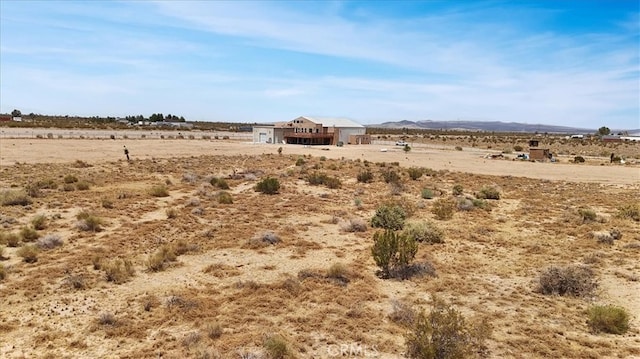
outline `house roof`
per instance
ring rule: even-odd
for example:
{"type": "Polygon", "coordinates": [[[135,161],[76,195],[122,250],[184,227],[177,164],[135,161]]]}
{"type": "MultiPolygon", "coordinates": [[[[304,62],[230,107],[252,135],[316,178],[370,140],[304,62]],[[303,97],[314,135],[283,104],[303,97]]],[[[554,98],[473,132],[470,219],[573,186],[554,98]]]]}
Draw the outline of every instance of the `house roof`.
{"type": "Polygon", "coordinates": [[[346,127],[351,128],[355,127],[356,128],[364,128],[364,126],[352,120],[345,118],[318,117],[300,116],[306,119],[317,124],[321,124],[325,127],[335,127],[344,128],[346,127]]]}

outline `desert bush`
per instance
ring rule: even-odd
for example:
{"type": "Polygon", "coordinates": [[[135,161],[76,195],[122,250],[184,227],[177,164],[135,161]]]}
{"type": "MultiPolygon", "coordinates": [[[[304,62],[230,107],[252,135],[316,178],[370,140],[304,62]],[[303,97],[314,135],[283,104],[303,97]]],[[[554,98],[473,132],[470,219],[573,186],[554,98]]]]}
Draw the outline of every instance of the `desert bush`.
{"type": "Polygon", "coordinates": [[[168,219],[172,219],[177,217],[178,215],[178,210],[172,207],[171,208],[167,208],[165,212],[167,216],[168,219]]]}
{"type": "Polygon", "coordinates": [[[433,190],[432,190],[428,188],[423,188],[421,192],[421,197],[424,199],[432,199],[434,196],[433,190]]]}
{"type": "Polygon", "coordinates": [[[15,253],[20,257],[22,257],[24,262],[29,263],[33,263],[37,262],[37,256],[39,252],[38,248],[34,245],[30,244],[31,245],[25,245],[18,249],[19,250],[15,253]]]}
{"type": "Polygon", "coordinates": [[[479,357],[484,347],[484,342],[490,333],[489,328],[485,323],[477,326],[469,324],[461,313],[451,306],[438,299],[435,299],[429,314],[422,312],[417,315],[412,329],[405,337],[407,349],[405,354],[408,358],[425,359],[451,359],[479,357]]]}
{"type": "Polygon", "coordinates": [[[389,315],[389,319],[394,322],[405,327],[413,327],[415,321],[418,314],[412,306],[408,304],[398,300],[394,300],[392,303],[392,311],[389,315]]]}
{"type": "Polygon", "coordinates": [[[386,204],[377,208],[375,214],[371,220],[371,226],[375,228],[380,228],[396,230],[400,230],[404,227],[404,223],[406,219],[407,215],[405,210],[401,207],[397,205],[392,205],[386,204]]]}
{"type": "Polygon", "coordinates": [[[400,177],[398,173],[394,170],[392,169],[387,169],[389,170],[384,170],[380,173],[383,179],[386,183],[398,182],[400,181],[400,177]]]}
{"type": "Polygon", "coordinates": [[[455,146],[455,150],[457,151],[461,151],[464,149],[460,146],[455,146]]]}
{"type": "Polygon", "coordinates": [[[13,206],[17,205],[24,206],[30,205],[33,201],[31,199],[25,191],[17,190],[5,190],[0,193],[0,205],[5,206],[13,206]]]}
{"type": "Polygon", "coordinates": [[[248,241],[249,245],[254,246],[259,246],[274,245],[280,242],[280,237],[275,233],[271,231],[265,231],[254,236],[248,241]]]}
{"type": "Polygon", "coordinates": [[[578,210],[578,214],[580,217],[583,223],[593,222],[597,219],[597,215],[595,211],[593,209],[589,208],[579,208],[578,210]]]}
{"type": "Polygon", "coordinates": [[[615,240],[618,240],[622,238],[622,234],[620,230],[616,229],[612,229],[608,231],[595,231],[590,233],[590,235],[598,241],[598,243],[610,244],[610,245],[614,243],[615,240]]]}
{"type": "Polygon", "coordinates": [[[70,192],[75,190],[76,188],[74,184],[70,184],[64,183],[66,184],[63,184],[62,190],[66,192],[70,192]]]}
{"type": "Polygon", "coordinates": [[[306,162],[303,157],[299,157],[296,161],[295,165],[298,166],[303,166],[306,162]]]}
{"type": "Polygon", "coordinates": [[[512,148],[516,151],[519,152],[523,151],[523,147],[520,145],[516,145],[512,148]]]}
{"type": "Polygon", "coordinates": [[[366,232],[367,228],[367,224],[366,221],[360,218],[352,218],[347,222],[343,228],[344,231],[349,232],[366,232]]]}
{"type": "Polygon", "coordinates": [[[402,233],[395,232],[389,228],[383,231],[379,231],[374,234],[374,244],[372,248],[372,255],[376,264],[380,269],[380,273],[381,277],[386,278],[390,277],[392,272],[403,278],[407,278],[408,269],[417,252],[418,246],[416,241],[412,238],[402,233]]]}
{"type": "Polygon", "coordinates": [[[363,170],[359,172],[357,176],[357,181],[361,183],[369,183],[373,181],[373,175],[371,171],[369,170],[363,170]]]}
{"type": "Polygon", "coordinates": [[[341,182],[339,178],[335,177],[327,177],[324,182],[324,185],[328,188],[333,189],[337,189],[341,187],[341,182]]]}
{"type": "Polygon", "coordinates": [[[55,248],[63,245],[63,242],[60,235],[56,234],[48,234],[43,237],[39,238],[36,242],[36,246],[41,249],[47,250],[55,248]]]}
{"type": "Polygon", "coordinates": [[[86,181],[80,181],[76,183],[76,189],[80,191],[89,190],[90,186],[90,183],[86,181]]]}
{"type": "Polygon", "coordinates": [[[185,336],[182,340],[182,345],[187,348],[190,348],[197,344],[201,341],[202,337],[200,333],[196,331],[186,334],[185,336]]]}
{"type": "Polygon", "coordinates": [[[16,247],[20,244],[21,239],[20,235],[12,232],[0,232],[0,244],[3,244],[8,246],[9,247],[16,247]]]}
{"type": "Polygon", "coordinates": [[[580,156],[575,156],[573,162],[576,163],[584,163],[585,161],[584,157],[580,156]]]}
{"type": "Polygon", "coordinates": [[[34,228],[26,226],[24,226],[20,231],[20,235],[22,239],[23,242],[31,242],[39,238],[39,234],[34,228]]]}
{"type": "Polygon", "coordinates": [[[457,184],[453,186],[452,191],[452,195],[457,196],[459,196],[463,194],[464,192],[464,188],[461,184],[457,184]]]}
{"type": "Polygon", "coordinates": [[[359,198],[355,198],[354,201],[354,206],[355,204],[356,208],[361,209],[363,205],[363,203],[361,199],[359,198]]]}
{"type": "Polygon", "coordinates": [[[69,174],[63,178],[63,182],[67,184],[70,184],[78,182],[78,178],[76,176],[69,174]]]}
{"type": "Polygon", "coordinates": [[[500,191],[499,189],[493,186],[483,186],[476,194],[476,198],[481,199],[488,199],[499,200],[501,196],[500,191]]]}
{"type": "Polygon", "coordinates": [[[307,177],[307,182],[311,185],[323,185],[328,177],[326,174],[322,173],[314,172],[307,177]]]}
{"type": "Polygon", "coordinates": [[[30,222],[34,229],[38,230],[42,230],[46,228],[47,217],[43,214],[39,214],[34,217],[30,222]]]}
{"type": "Polygon", "coordinates": [[[592,332],[597,333],[603,332],[613,334],[623,334],[627,332],[629,327],[630,314],[623,308],[610,305],[595,305],[588,309],[588,318],[587,322],[592,332]]]}
{"type": "Polygon", "coordinates": [[[273,194],[277,194],[280,188],[280,186],[279,182],[277,178],[269,177],[267,177],[261,181],[256,184],[255,191],[263,193],[272,195],[273,194]]]}
{"type": "Polygon", "coordinates": [[[5,248],[4,246],[0,246],[0,260],[5,260],[9,258],[5,257],[4,256],[5,252],[5,248]]]}
{"type": "Polygon", "coordinates": [[[83,231],[87,231],[98,232],[102,230],[102,226],[105,224],[104,220],[97,216],[86,211],[82,211],[75,217],[78,221],[75,227],[83,231]]]}
{"type": "Polygon", "coordinates": [[[351,274],[348,268],[344,264],[340,263],[334,263],[328,268],[326,275],[327,278],[338,281],[342,284],[347,284],[350,280],[349,278],[351,274]]]}
{"type": "Polygon", "coordinates": [[[230,193],[225,191],[221,191],[217,193],[217,197],[218,203],[223,204],[233,204],[233,199],[230,193]]]}
{"type": "Polygon", "coordinates": [[[282,359],[287,358],[290,354],[290,350],[288,349],[288,345],[286,341],[282,337],[277,335],[274,335],[267,338],[264,343],[263,346],[268,355],[272,359],[282,359]]]}
{"type": "Polygon", "coordinates": [[[114,207],[114,201],[108,198],[101,198],[101,206],[106,209],[113,209],[114,207]]]}
{"type": "Polygon", "coordinates": [[[471,199],[471,201],[472,203],[475,208],[486,209],[490,209],[489,203],[484,199],[471,199]]]}
{"type": "Polygon", "coordinates": [[[403,231],[405,235],[409,236],[418,242],[430,243],[431,244],[444,242],[444,232],[434,224],[425,220],[420,222],[411,222],[407,223],[403,231]]]}
{"type": "Polygon", "coordinates": [[[177,260],[177,255],[174,248],[169,245],[163,245],[154,253],[149,256],[146,262],[147,269],[153,272],[162,271],[167,267],[169,263],[177,260]]]}
{"type": "Polygon", "coordinates": [[[149,191],[149,194],[155,197],[166,197],[170,195],[166,186],[162,184],[159,185],[156,185],[151,187],[149,191]]]}
{"type": "Polygon", "coordinates": [[[85,168],[92,167],[92,165],[82,160],[76,160],[73,165],[74,167],[79,168],[85,168]]]}
{"type": "Polygon", "coordinates": [[[595,280],[593,271],[589,268],[585,266],[575,265],[570,265],[565,267],[552,266],[544,270],[539,277],[539,286],[538,290],[543,294],[548,295],[555,295],[581,297],[586,297],[592,295],[597,287],[597,283],[595,280]]]}
{"type": "Polygon", "coordinates": [[[112,261],[104,263],[101,263],[101,267],[104,271],[106,276],[106,281],[112,282],[116,284],[120,284],[124,283],[130,279],[135,273],[133,265],[129,260],[119,258],[112,261]]]}
{"type": "Polygon", "coordinates": [[[472,200],[468,198],[462,197],[458,197],[456,200],[456,206],[458,210],[465,211],[469,211],[474,209],[475,207],[472,200]]]}
{"type": "Polygon", "coordinates": [[[213,186],[223,190],[229,189],[230,187],[226,180],[224,178],[220,178],[214,177],[208,182],[213,186]]]}
{"type": "Polygon", "coordinates": [[[65,278],[65,282],[70,286],[75,289],[84,289],[87,287],[83,276],[81,275],[76,275],[70,274],[65,278]]]}
{"type": "Polygon", "coordinates": [[[410,144],[405,144],[403,148],[403,151],[406,153],[410,152],[412,148],[408,145],[410,144]]]}
{"type": "Polygon", "coordinates": [[[218,323],[209,323],[205,326],[204,331],[210,339],[216,339],[222,336],[223,332],[223,330],[222,326],[218,323]]]}
{"type": "Polygon", "coordinates": [[[109,312],[105,312],[100,314],[97,320],[98,324],[105,326],[107,325],[112,326],[116,325],[117,324],[117,320],[115,316],[111,313],[109,312]]]}
{"type": "Polygon", "coordinates": [[[455,205],[454,201],[449,198],[440,198],[434,202],[431,211],[436,217],[437,219],[442,220],[448,220],[452,218],[454,213],[455,205]]]}
{"type": "Polygon", "coordinates": [[[411,167],[407,169],[407,173],[412,180],[418,180],[423,174],[423,168],[411,167]]]}
{"type": "Polygon", "coordinates": [[[58,185],[53,179],[47,179],[43,180],[39,180],[35,182],[32,186],[33,186],[39,189],[55,189],[59,186],[58,185]]]}
{"type": "Polygon", "coordinates": [[[618,210],[618,217],[631,219],[635,221],[640,221],[640,204],[628,204],[621,206],[618,210]]]}
{"type": "Polygon", "coordinates": [[[7,274],[5,268],[3,264],[0,264],[0,281],[5,279],[7,274]]]}

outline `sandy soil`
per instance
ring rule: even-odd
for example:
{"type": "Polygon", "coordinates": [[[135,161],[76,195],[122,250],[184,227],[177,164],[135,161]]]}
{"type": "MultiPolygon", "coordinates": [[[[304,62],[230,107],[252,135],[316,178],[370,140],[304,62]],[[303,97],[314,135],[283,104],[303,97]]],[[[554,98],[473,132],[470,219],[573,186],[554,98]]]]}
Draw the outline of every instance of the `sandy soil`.
{"type": "Polygon", "coordinates": [[[640,358],[640,222],[620,215],[621,205],[640,205],[640,168],[635,165],[611,165],[606,158],[592,158],[584,164],[569,163],[569,157],[560,157],[560,163],[540,163],[484,158],[489,151],[468,147],[459,152],[445,145],[417,144],[409,154],[387,143],[368,146],[322,147],[283,146],[283,156],[277,155],[278,146],[234,141],[193,139],[0,139],[0,192],[28,190],[31,204],[0,206],[0,262],[6,273],[0,281],[0,357],[89,358],[267,358],[270,337],[285,342],[291,358],[334,358],[346,347],[356,357],[403,358],[407,326],[393,320],[394,302],[428,311],[435,295],[459,309],[470,322],[487,321],[492,328],[483,356],[494,358],[640,358]],[[444,244],[420,244],[416,260],[434,267],[436,273],[403,280],[378,278],[370,250],[375,227],[359,232],[345,231],[353,220],[368,223],[381,203],[400,203],[410,214],[409,221],[427,221],[444,231],[444,244]],[[539,294],[536,288],[540,273],[550,266],[577,265],[591,267],[599,286],[591,296],[579,298],[539,294]],[[631,329],[624,335],[592,333],[586,323],[586,310],[595,303],[623,306],[631,315],[631,329]],[[462,200],[451,195],[454,184],[463,186],[465,197],[472,198],[485,185],[500,189],[501,199],[486,202],[487,209],[456,210],[450,220],[438,220],[433,211],[440,200],[462,200]],[[41,248],[34,263],[25,262],[19,251],[55,234],[63,243],[53,249],[41,248]],[[255,183],[267,176],[277,177],[282,185],[279,194],[269,196],[254,191],[255,183]],[[117,282],[106,274],[118,259],[130,261],[134,274],[117,282]],[[340,188],[309,185],[307,177],[316,172],[340,179],[340,188]],[[211,177],[226,178],[233,203],[220,203],[220,189],[212,185],[211,177]],[[101,220],[100,231],[84,231],[78,215],[86,212],[101,220]],[[617,229],[623,236],[612,244],[599,243],[592,234],[617,229]],[[178,257],[157,268],[150,267],[154,256],[170,249],[178,257]],[[47,218],[44,227],[35,231],[40,239],[24,236],[39,214],[47,218]],[[270,230],[281,239],[275,246],[254,240],[270,230]],[[416,181],[409,178],[406,167],[431,168],[416,181]],[[375,175],[372,183],[359,183],[355,177],[366,169],[375,175]],[[381,179],[387,171],[396,171],[401,178],[394,186],[381,179]],[[132,162],[124,161],[123,145],[130,149],[132,162]],[[587,208],[596,216],[586,221],[581,214],[587,208]],[[428,188],[436,197],[428,200],[421,195],[428,188]],[[166,196],[152,195],[159,186],[166,190],[166,196]]]}

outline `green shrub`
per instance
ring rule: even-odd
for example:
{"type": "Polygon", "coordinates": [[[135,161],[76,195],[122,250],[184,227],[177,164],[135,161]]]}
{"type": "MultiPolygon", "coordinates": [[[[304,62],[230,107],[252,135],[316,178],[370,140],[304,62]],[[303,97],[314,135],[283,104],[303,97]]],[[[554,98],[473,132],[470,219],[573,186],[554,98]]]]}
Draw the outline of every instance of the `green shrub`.
{"type": "Polygon", "coordinates": [[[267,338],[263,345],[270,359],[282,359],[288,357],[290,353],[287,342],[281,336],[275,335],[267,338]]]}
{"type": "Polygon", "coordinates": [[[380,274],[384,278],[392,277],[392,272],[404,278],[409,273],[407,270],[414,258],[418,248],[417,242],[412,238],[402,233],[396,232],[390,229],[374,233],[374,244],[372,248],[372,255],[376,264],[381,270],[380,274]]]}
{"type": "Polygon", "coordinates": [[[168,219],[172,219],[177,217],[178,213],[177,209],[173,208],[167,208],[166,210],[166,214],[168,219]]]}
{"type": "Polygon", "coordinates": [[[454,211],[456,206],[455,202],[449,198],[440,198],[434,202],[431,211],[436,217],[437,219],[442,220],[448,220],[453,218],[454,211]]]}
{"type": "Polygon", "coordinates": [[[21,240],[21,236],[18,234],[10,232],[0,232],[0,244],[4,244],[8,246],[9,247],[17,247],[19,244],[21,240]]]}
{"type": "Polygon", "coordinates": [[[485,186],[480,189],[478,193],[476,193],[476,198],[481,199],[486,199],[499,200],[501,196],[499,189],[493,186],[485,186]]]}
{"type": "Polygon", "coordinates": [[[407,169],[407,173],[412,180],[418,180],[423,174],[424,173],[422,168],[412,167],[411,167],[407,169]]]}
{"type": "Polygon", "coordinates": [[[169,245],[162,245],[156,252],[149,256],[145,264],[150,271],[155,272],[164,270],[169,263],[177,260],[177,255],[173,246],[169,245]]]}
{"type": "Polygon", "coordinates": [[[0,193],[0,205],[5,206],[10,206],[19,205],[23,206],[30,205],[32,201],[25,191],[15,190],[6,190],[1,192],[0,193]]]}
{"type": "Polygon", "coordinates": [[[371,171],[367,169],[368,170],[363,170],[358,173],[357,178],[358,182],[363,183],[369,183],[373,181],[373,175],[371,171]]]}
{"type": "Polygon", "coordinates": [[[623,205],[623,206],[619,208],[618,217],[623,218],[627,218],[631,219],[635,221],[640,221],[640,204],[629,204],[627,205],[623,205]]]}
{"type": "Polygon", "coordinates": [[[219,191],[217,195],[218,203],[223,204],[233,204],[233,199],[230,193],[225,191],[219,191]]]}
{"type": "Polygon", "coordinates": [[[428,188],[423,188],[421,192],[421,197],[424,199],[432,199],[434,196],[434,194],[432,190],[428,188]]]}
{"type": "Polygon", "coordinates": [[[34,229],[38,230],[42,230],[46,228],[47,223],[47,219],[46,215],[42,214],[40,214],[31,219],[31,223],[34,229]]]}
{"type": "Polygon", "coordinates": [[[323,185],[328,177],[326,174],[322,173],[314,172],[307,177],[307,182],[311,185],[323,185]]]}
{"type": "Polygon", "coordinates": [[[375,228],[381,228],[395,230],[400,230],[404,227],[404,223],[406,219],[407,215],[405,210],[401,206],[385,204],[377,208],[375,214],[371,220],[371,226],[375,228]]]}
{"type": "Polygon", "coordinates": [[[479,353],[484,349],[484,343],[490,332],[488,325],[484,324],[476,326],[467,323],[463,315],[454,308],[435,298],[429,315],[423,312],[417,315],[412,329],[405,337],[407,349],[405,354],[408,358],[423,359],[453,359],[479,357],[479,353]]]}
{"type": "Polygon", "coordinates": [[[48,179],[44,180],[40,180],[36,182],[33,186],[40,189],[55,189],[59,186],[58,185],[53,179],[48,179]]]}
{"type": "Polygon", "coordinates": [[[339,178],[335,177],[327,177],[324,182],[324,185],[328,188],[333,189],[337,189],[341,187],[341,182],[339,178]]]}
{"type": "Polygon", "coordinates": [[[408,145],[410,144],[405,144],[404,148],[403,146],[403,151],[406,153],[410,152],[412,148],[408,145]]]}
{"type": "Polygon", "coordinates": [[[596,305],[588,309],[588,320],[587,322],[592,332],[597,333],[603,332],[613,334],[623,334],[627,332],[629,327],[630,314],[623,308],[610,305],[602,306],[604,305],[596,305]]]}
{"type": "Polygon", "coordinates": [[[38,233],[34,228],[26,226],[24,226],[20,231],[20,235],[24,243],[25,242],[31,242],[39,238],[39,234],[38,233]]]}
{"type": "Polygon", "coordinates": [[[16,253],[19,257],[22,257],[24,262],[29,263],[33,263],[37,262],[37,256],[39,252],[38,248],[34,245],[30,244],[31,245],[25,245],[18,249],[16,253]]]}
{"type": "Polygon", "coordinates": [[[263,193],[272,195],[273,194],[277,194],[280,188],[280,186],[279,182],[277,178],[269,177],[267,177],[256,184],[255,191],[263,193]]]}
{"type": "Polygon", "coordinates": [[[303,157],[299,157],[296,161],[295,165],[298,166],[303,166],[306,162],[303,157]]]}
{"type": "Polygon", "coordinates": [[[64,190],[62,191],[69,192],[74,191],[76,188],[74,184],[69,184],[65,183],[62,188],[64,190]]]}
{"type": "Polygon", "coordinates": [[[418,242],[423,242],[432,244],[437,243],[444,243],[444,232],[434,224],[430,222],[426,221],[421,222],[411,222],[407,223],[403,231],[403,233],[418,242]]]}
{"type": "Polygon", "coordinates": [[[464,188],[461,184],[457,184],[453,186],[452,191],[452,195],[457,196],[459,196],[463,194],[464,192],[464,188]]]}
{"type": "Polygon", "coordinates": [[[333,263],[327,271],[326,277],[332,279],[336,280],[346,285],[350,280],[351,275],[349,270],[344,264],[340,263],[333,263]]]}
{"type": "Polygon", "coordinates": [[[579,297],[587,297],[593,294],[597,287],[597,283],[594,278],[594,274],[592,270],[586,266],[572,265],[564,267],[551,266],[542,272],[539,279],[539,286],[538,290],[543,294],[550,295],[570,296],[579,297]]]}
{"type": "Polygon", "coordinates": [[[520,145],[516,145],[512,148],[516,151],[519,152],[523,151],[523,147],[520,145]]]}
{"type": "Polygon", "coordinates": [[[593,222],[597,219],[597,215],[595,211],[590,208],[579,208],[578,211],[578,215],[580,216],[583,223],[593,222]]]}
{"type": "Polygon", "coordinates": [[[73,183],[78,182],[78,178],[76,176],[69,174],[65,176],[63,180],[65,182],[63,183],[69,184],[73,183]]]}
{"type": "Polygon", "coordinates": [[[150,195],[154,196],[155,197],[166,197],[170,195],[166,186],[162,184],[159,185],[156,185],[152,187],[149,191],[150,195]]]}
{"type": "Polygon", "coordinates": [[[108,198],[102,198],[101,201],[101,206],[106,209],[113,209],[114,207],[114,201],[108,198]]]}
{"type": "Polygon", "coordinates": [[[580,156],[575,156],[573,162],[576,163],[584,163],[585,161],[584,157],[580,156]]]}

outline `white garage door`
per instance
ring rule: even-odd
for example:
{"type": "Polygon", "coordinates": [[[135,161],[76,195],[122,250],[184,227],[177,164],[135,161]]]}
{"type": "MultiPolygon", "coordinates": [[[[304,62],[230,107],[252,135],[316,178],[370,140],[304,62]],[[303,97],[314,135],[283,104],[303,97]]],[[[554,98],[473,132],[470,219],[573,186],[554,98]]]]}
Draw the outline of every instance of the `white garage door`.
{"type": "Polygon", "coordinates": [[[265,133],[259,133],[259,142],[262,143],[266,143],[267,138],[267,134],[265,133]]]}

